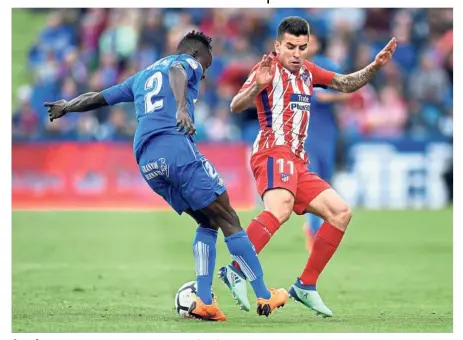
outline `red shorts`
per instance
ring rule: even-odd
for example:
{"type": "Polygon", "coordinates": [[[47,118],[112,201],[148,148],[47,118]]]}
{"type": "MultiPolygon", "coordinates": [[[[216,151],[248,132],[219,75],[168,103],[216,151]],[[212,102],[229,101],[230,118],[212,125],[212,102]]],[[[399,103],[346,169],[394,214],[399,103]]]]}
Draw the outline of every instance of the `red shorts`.
{"type": "Polygon", "coordinates": [[[252,155],[250,163],[256,181],[258,193],[262,196],[268,190],[275,188],[283,188],[291,192],[295,198],[295,203],[292,211],[299,215],[304,214],[309,203],[323,191],[332,187],[314,173],[308,170],[303,160],[302,160],[292,153],[290,149],[284,146],[279,146],[264,151],[260,151],[252,155]]]}

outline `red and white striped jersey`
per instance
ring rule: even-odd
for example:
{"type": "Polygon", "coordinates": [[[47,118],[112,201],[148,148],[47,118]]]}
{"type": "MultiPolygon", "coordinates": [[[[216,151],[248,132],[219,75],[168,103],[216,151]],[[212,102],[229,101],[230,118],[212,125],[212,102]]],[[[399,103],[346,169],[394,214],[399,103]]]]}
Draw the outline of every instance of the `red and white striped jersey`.
{"type": "MultiPolygon", "coordinates": [[[[275,66],[275,74],[272,82],[257,95],[255,99],[260,127],[259,132],[253,146],[253,153],[270,148],[284,145],[289,147],[293,153],[307,163],[308,158],[304,148],[309,124],[311,96],[314,87],[327,87],[333,79],[335,73],[323,69],[306,60],[298,72],[292,73],[280,63],[273,52],[275,66]]],[[[256,64],[251,71],[247,80],[241,88],[240,93],[255,83],[256,70],[260,64],[256,64]]]]}

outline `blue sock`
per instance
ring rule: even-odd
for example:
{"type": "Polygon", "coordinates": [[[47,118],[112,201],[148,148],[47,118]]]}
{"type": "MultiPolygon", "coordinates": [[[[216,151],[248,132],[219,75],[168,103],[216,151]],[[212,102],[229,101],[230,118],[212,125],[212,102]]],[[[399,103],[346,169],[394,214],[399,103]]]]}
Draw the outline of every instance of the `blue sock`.
{"type": "Polygon", "coordinates": [[[196,231],[196,235],[193,244],[193,252],[195,260],[197,287],[197,296],[207,305],[212,304],[212,295],[211,291],[216,258],[216,249],[217,231],[207,228],[199,226],[196,231]]]}
{"type": "Polygon", "coordinates": [[[269,299],[271,295],[263,279],[263,273],[261,265],[254,248],[245,231],[243,230],[225,238],[225,241],[234,261],[235,261],[239,264],[242,271],[250,283],[255,293],[257,298],[269,299]]]}
{"type": "Polygon", "coordinates": [[[309,228],[309,230],[314,234],[312,235],[316,235],[321,226],[324,220],[317,216],[312,214],[308,214],[309,228]]]}

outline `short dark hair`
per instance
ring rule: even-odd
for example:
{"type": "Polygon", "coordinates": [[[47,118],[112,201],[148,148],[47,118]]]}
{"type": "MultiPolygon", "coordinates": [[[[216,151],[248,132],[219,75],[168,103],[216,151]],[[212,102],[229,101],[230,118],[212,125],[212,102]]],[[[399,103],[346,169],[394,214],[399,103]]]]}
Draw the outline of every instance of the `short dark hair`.
{"type": "Polygon", "coordinates": [[[310,31],[308,22],[302,18],[297,16],[290,16],[282,20],[278,28],[277,39],[281,40],[284,34],[287,33],[296,36],[305,35],[309,35],[310,31]]]}
{"type": "Polygon", "coordinates": [[[193,30],[184,36],[178,45],[177,50],[180,51],[186,51],[192,49],[203,50],[207,49],[207,51],[212,51],[212,45],[211,47],[212,38],[207,36],[202,32],[193,30]]]}

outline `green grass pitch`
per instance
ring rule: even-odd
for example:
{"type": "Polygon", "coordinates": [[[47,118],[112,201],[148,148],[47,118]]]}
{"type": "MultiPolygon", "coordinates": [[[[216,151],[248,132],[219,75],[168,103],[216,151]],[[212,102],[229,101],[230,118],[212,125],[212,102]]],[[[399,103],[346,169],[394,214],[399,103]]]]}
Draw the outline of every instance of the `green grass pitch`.
{"type": "MultiPolygon", "coordinates": [[[[228,316],[228,323],[214,323],[179,319],[173,308],[175,292],[179,286],[195,277],[191,245],[195,230],[195,224],[186,216],[179,217],[173,212],[13,212],[12,242],[13,332],[452,332],[452,209],[437,211],[356,211],[342,244],[317,283],[325,303],[336,313],[330,320],[317,317],[302,305],[291,301],[268,318],[258,316],[253,309],[250,313],[240,311],[223,285],[215,278],[213,286],[222,310],[228,316]]],[[[260,256],[268,286],[289,288],[300,273],[307,259],[301,227],[302,218],[294,216],[280,230],[260,256]]],[[[216,268],[230,260],[221,234],[218,241],[218,258],[216,268]]],[[[255,212],[239,213],[244,226],[254,216],[255,212]]]]}

